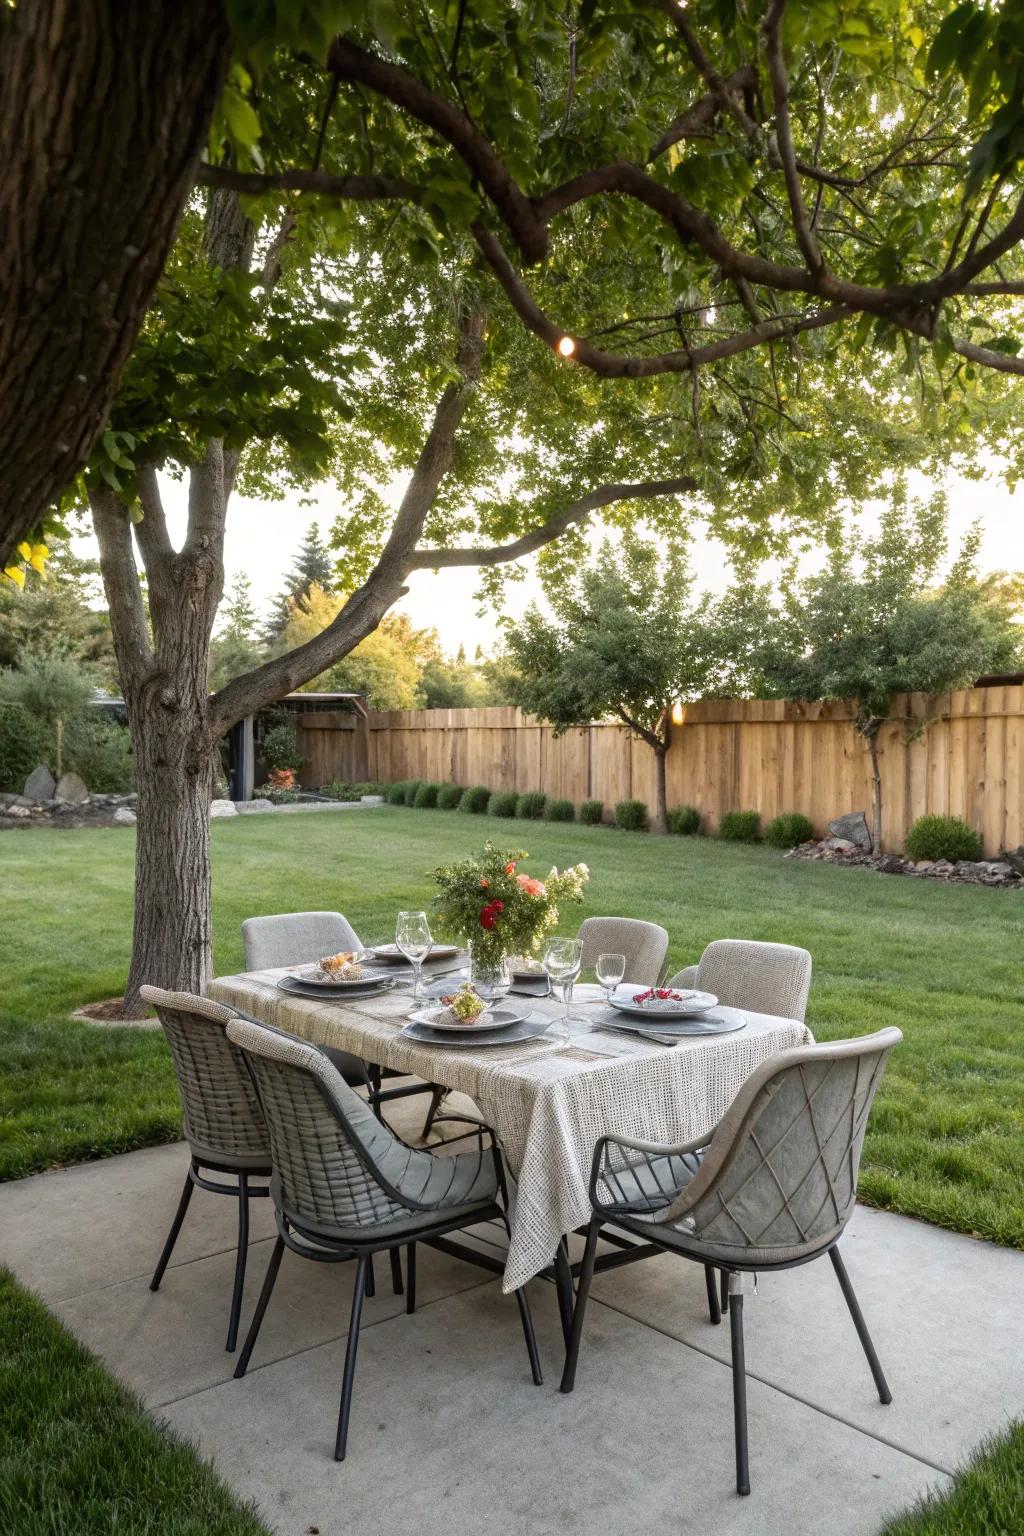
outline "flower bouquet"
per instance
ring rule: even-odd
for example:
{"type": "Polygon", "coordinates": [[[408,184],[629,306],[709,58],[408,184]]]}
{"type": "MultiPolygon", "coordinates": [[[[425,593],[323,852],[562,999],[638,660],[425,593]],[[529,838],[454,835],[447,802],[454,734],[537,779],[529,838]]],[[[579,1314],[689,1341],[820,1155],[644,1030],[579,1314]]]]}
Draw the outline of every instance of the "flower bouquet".
{"type": "Polygon", "coordinates": [[[587,866],[581,863],[560,872],[554,866],[543,881],[521,871],[518,866],[527,856],[523,850],[502,851],[488,841],[480,853],[432,871],[440,891],[433,904],[437,929],[471,948],[473,975],[487,981],[497,976],[507,955],[527,955],[538,950],[546,934],[559,923],[559,901],[581,902],[589,874],[587,866]]]}

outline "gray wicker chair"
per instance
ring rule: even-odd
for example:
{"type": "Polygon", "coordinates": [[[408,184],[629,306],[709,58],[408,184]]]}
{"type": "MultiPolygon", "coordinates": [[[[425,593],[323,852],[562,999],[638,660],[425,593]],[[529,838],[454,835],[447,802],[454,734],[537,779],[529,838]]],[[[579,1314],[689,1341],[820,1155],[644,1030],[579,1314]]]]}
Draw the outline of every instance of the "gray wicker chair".
{"type": "Polygon", "coordinates": [[[870,1108],[891,1049],[903,1039],[900,1030],[889,1027],[870,1036],[783,1051],[760,1066],[744,1085],[710,1137],[670,1148],[608,1135],[595,1147],[590,1190],[594,1214],[588,1230],[561,1390],[572,1392],[601,1224],[610,1223],[664,1250],[721,1270],[728,1278],[738,1493],[749,1493],[743,1318],[744,1275],[799,1266],[828,1253],[884,1405],[892,1398],[837,1245],[855,1205],[860,1154],[870,1108]]]}
{"type": "Polygon", "coordinates": [[[729,939],[712,941],[705,949],[697,965],[684,968],[671,978],[669,986],[695,988],[712,993],[725,1005],[803,1021],[811,982],[812,962],[809,952],[799,947],[774,943],[729,939]]]}
{"type": "Polygon", "coordinates": [[[226,1348],[232,1352],[236,1346],[248,1246],[249,1198],[269,1196],[269,1186],[250,1183],[250,1179],[271,1176],[270,1144],[260,1105],[246,1063],[225,1036],[225,1026],[235,1015],[229,1008],[197,996],[143,985],[139,995],[155,1008],[169,1045],[182,1100],[184,1133],[192,1155],[177,1211],[149,1287],[158,1290],[196,1187],[238,1200],[238,1235],[235,1271],[226,1348]],[[233,1176],[233,1183],[207,1178],[201,1170],[233,1176]]]}
{"type": "MultiPolygon", "coordinates": [[[[372,1254],[407,1248],[406,1311],[415,1310],[416,1244],[482,1221],[507,1218],[498,1198],[501,1184],[497,1155],[482,1149],[444,1158],[406,1146],[380,1122],[319,1051],[307,1044],[236,1016],[227,1026],[228,1038],[245,1054],[258,1092],[270,1138],[274,1171],[271,1187],[279,1230],[257,1305],[234,1375],[245,1375],[273,1289],[285,1247],[302,1257],[326,1263],[354,1259],[357,1265],[334,1458],[345,1459],[361,1312],[372,1254]]],[[[535,1337],[525,1291],[515,1292],[535,1384],[542,1381],[535,1337]]]]}
{"type": "Polygon", "coordinates": [[[590,916],[581,924],[578,935],[582,943],[582,969],[593,970],[601,953],[624,954],[626,961],[625,979],[653,986],[660,980],[668,948],[669,939],[666,930],[656,923],[628,918],[590,916]]]}

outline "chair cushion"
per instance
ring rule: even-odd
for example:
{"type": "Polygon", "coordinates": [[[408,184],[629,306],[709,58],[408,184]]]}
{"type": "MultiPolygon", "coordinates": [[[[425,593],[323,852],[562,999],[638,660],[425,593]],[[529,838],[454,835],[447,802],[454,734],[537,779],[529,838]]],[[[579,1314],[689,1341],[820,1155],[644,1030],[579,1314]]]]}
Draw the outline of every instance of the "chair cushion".
{"type": "MultiPolygon", "coordinates": [[[[627,1169],[606,1169],[604,1181],[606,1195],[610,1197],[616,1214],[652,1215],[669,1207],[699,1170],[704,1151],[679,1155],[656,1157],[627,1169]]],[[[601,1210],[608,1210],[603,1197],[601,1210]]]]}

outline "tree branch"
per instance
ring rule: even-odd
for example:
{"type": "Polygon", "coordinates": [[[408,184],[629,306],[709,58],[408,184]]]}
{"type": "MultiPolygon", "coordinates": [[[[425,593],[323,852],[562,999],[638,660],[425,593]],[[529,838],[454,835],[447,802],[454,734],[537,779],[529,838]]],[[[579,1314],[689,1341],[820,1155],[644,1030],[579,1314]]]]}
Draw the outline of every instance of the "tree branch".
{"type": "Polygon", "coordinates": [[[398,200],[419,202],[423,195],[422,189],[404,178],[373,175],[338,175],[316,169],[297,168],[267,173],[242,172],[228,167],[203,164],[200,168],[197,185],[229,190],[248,195],[257,195],[272,191],[290,191],[319,193],[352,200],[398,200]]]}
{"type": "Polygon", "coordinates": [[[699,489],[693,477],[684,476],[669,480],[641,482],[634,484],[609,484],[595,489],[516,540],[503,545],[470,547],[451,549],[416,549],[409,563],[409,569],[438,569],[465,566],[488,566],[517,560],[550,543],[574,525],[584,521],[593,511],[617,501],[654,498],[660,496],[690,494],[699,489]]]}
{"type": "Polygon", "coordinates": [[[774,100],[777,144],[797,242],[812,272],[818,273],[824,268],[824,260],[804,203],[789,114],[789,83],[781,35],[786,0],[771,0],[763,25],[763,33],[774,100]]]}
{"type": "Polygon", "coordinates": [[[710,94],[697,100],[671,123],[651,148],[649,159],[654,160],[677,142],[697,137],[710,129],[723,104],[728,110],[729,102],[756,84],[756,71],[752,65],[744,65],[720,81],[721,95],[710,94]]]}
{"type": "MultiPolygon", "coordinates": [[[[709,88],[713,101],[732,116],[743,132],[758,146],[764,145],[760,127],[746,111],[729,84],[736,79],[735,74],[728,82],[718,73],[695,33],[684,8],[675,0],[656,0],[657,7],[667,16],[683,40],[694,66],[709,88]]],[[[752,86],[756,83],[756,73],[751,66],[746,66],[748,77],[743,83],[752,86]]]]}
{"type": "Polygon", "coordinates": [[[156,668],[134,555],[130,520],[126,509],[112,490],[105,487],[90,493],[90,503],[95,531],[100,551],[100,564],[120,676],[127,692],[140,685],[156,668]]]}
{"type": "Polygon", "coordinates": [[[969,360],[995,370],[1024,376],[1024,358],[1004,354],[976,344],[964,339],[954,339],[952,350],[969,360]]]}

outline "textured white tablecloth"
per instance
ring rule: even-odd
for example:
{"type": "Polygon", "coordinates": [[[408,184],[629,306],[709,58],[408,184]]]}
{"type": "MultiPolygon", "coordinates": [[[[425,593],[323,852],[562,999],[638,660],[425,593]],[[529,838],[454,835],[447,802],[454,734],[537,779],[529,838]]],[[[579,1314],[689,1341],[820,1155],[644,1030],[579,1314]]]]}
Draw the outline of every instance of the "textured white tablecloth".
{"type": "MultiPolygon", "coordinates": [[[[310,1041],[345,1049],[367,1060],[464,1092],[472,1098],[497,1136],[516,1181],[504,1289],[511,1292],[551,1262],[561,1236],[585,1224],[592,1214],[587,1189],[594,1145],[606,1133],[664,1142],[683,1142],[711,1131],[750,1072],[777,1051],[814,1040],[798,1021],[746,1011],[746,1028],[716,1037],[688,1037],[672,1048],[612,1033],[581,1034],[568,1044],[545,1037],[510,1047],[446,1048],[416,1043],[399,1034],[411,1006],[409,992],[400,990],[342,1001],[300,998],[277,989],[276,982],[286,971],[276,970],[222,977],[209,984],[208,996],[310,1041]]],[[[546,998],[533,1003],[535,1010],[555,1018],[560,1005],[546,998]]]]}

